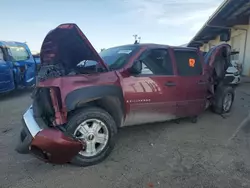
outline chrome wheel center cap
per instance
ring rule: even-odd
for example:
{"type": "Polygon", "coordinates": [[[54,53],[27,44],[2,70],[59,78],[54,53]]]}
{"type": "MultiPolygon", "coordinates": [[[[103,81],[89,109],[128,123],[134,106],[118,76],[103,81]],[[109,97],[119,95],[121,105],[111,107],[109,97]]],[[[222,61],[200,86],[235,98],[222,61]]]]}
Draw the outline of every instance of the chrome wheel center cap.
{"type": "Polygon", "coordinates": [[[92,141],[94,139],[94,135],[93,134],[89,134],[91,135],[87,135],[89,136],[87,137],[89,141],[92,141]]]}

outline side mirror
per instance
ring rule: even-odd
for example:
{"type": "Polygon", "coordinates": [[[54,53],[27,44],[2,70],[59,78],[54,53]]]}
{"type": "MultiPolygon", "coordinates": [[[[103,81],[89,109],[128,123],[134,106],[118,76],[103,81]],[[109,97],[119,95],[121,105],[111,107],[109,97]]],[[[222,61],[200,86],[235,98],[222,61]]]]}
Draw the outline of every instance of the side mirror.
{"type": "Polygon", "coordinates": [[[133,65],[130,69],[130,71],[129,69],[130,73],[135,74],[140,74],[142,70],[142,61],[140,60],[136,60],[133,65]]]}

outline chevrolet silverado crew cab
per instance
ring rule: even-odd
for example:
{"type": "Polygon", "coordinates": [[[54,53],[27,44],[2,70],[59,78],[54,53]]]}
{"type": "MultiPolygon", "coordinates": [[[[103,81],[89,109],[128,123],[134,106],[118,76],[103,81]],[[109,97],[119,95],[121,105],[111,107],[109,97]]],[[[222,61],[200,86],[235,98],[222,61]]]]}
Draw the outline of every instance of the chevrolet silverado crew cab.
{"type": "Polygon", "coordinates": [[[69,162],[82,166],[93,165],[105,159],[111,152],[116,142],[117,131],[120,127],[149,123],[161,122],[186,117],[190,117],[194,119],[208,108],[219,114],[230,112],[234,98],[234,89],[228,84],[232,81],[224,75],[230,63],[230,45],[222,44],[213,49],[203,57],[202,53],[196,48],[177,47],[155,44],[134,44],[115,47],[102,51],[98,54],[86,37],[75,24],[62,24],[47,34],[42,45],[40,57],[41,64],[36,83],[36,87],[32,95],[33,103],[24,114],[22,120],[24,125],[20,134],[20,140],[16,149],[20,153],[31,153],[43,160],[54,163],[64,163],[69,162]]]}

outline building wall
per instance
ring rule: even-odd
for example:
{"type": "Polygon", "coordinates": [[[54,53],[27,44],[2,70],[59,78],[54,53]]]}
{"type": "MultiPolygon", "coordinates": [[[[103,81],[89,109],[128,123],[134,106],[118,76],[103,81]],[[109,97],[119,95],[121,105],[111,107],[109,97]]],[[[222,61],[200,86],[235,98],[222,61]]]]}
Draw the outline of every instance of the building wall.
{"type": "Polygon", "coordinates": [[[245,75],[250,76],[250,24],[248,27],[248,31],[246,45],[245,57],[243,67],[243,75],[245,75]]]}
{"type": "MultiPolygon", "coordinates": [[[[232,28],[231,33],[231,37],[230,41],[226,42],[226,43],[230,44],[232,46],[232,50],[239,51],[239,55],[235,58],[238,58],[239,62],[242,63],[243,67],[243,75],[247,75],[250,76],[250,24],[248,25],[237,25],[232,28]],[[244,30],[236,29],[238,28],[247,29],[247,32],[244,30]]],[[[208,43],[203,45],[200,49],[207,52],[208,50],[214,46],[225,42],[221,42],[219,36],[218,36],[213,40],[209,41],[208,43]]]]}

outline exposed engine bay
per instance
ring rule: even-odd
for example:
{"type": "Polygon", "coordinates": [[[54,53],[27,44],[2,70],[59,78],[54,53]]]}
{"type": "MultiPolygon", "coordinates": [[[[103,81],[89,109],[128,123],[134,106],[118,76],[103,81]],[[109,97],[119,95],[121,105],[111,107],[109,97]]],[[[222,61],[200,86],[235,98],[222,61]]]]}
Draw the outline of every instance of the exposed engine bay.
{"type": "Polygon", "coordinates": [[[63,68],[62,68],[60,64],[54,64],[50,65],[47,65],[41,66],[37,76],[37,81],[39,82],[44,81],[51,78],[55,78],[65,76],[65,72],[63,68]]]}

